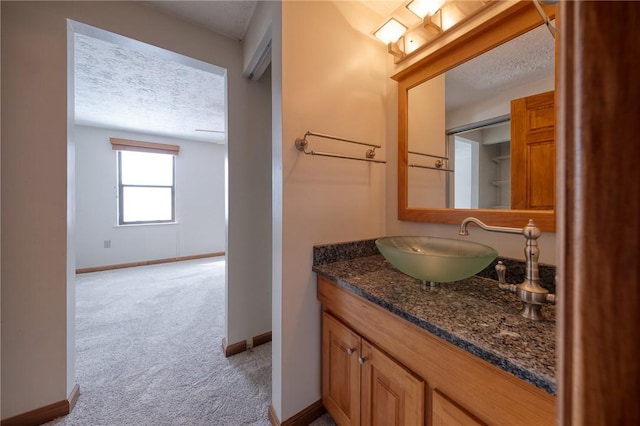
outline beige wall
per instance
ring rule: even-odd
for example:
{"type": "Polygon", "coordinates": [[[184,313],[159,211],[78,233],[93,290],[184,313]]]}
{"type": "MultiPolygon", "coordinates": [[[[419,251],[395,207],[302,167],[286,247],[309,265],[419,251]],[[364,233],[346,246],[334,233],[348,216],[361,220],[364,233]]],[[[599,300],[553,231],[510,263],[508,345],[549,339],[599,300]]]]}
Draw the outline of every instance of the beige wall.
{"type": "Polygon", "coordinates": [[[2,111],[2,248],[4,255],[2,259],[2,371],[2,414],[4,418],[66,398],[70,390],[68,386],[67,343],[67,193],[66,22],[51,23],[39,13],[31,14],[36,4],[21,5],[2,2],[2,111]]]}
{"type": "MultiPolygon", "coordinates": [[[[239,65],[234,60],[233,69],[229,68],[229,125],[234,127],[229,139],[227,173],[228,177],[227,244],[227,289],[226,338],[229,343],[241,342],[271,330],[271,215],[271,73],[268,68],[259,81],[251,81],[241,76],[243,60],[246,56],[247,48],[243,46],[239,65]]],[[[212,46],[211,54],[217,57],[217,48],[212,46]]],[[[259,5],[259,9],[264,10],[264,5],[259,5]]]]}
{"type": "Polygon", "coordinates": [[[12,2],[2,1],[2,253],[2,419],[66,399],[75,381],[74,356],[73,227],[73,175],[68,173],[68,166],[73,164],[73,140],[67,137],[67,18],[82,22],[220,66],[228,69],[229,125],[228,164],[229,205],[227,214],[228,240],[228,341],[238,341],[269,330],[271,322],[269,304],[270,287],[267,279],[256,279],[270,276],[270,239],[268,211],[270,202],[270,185],[268,161],[269,120],[263,116],[269,108],[269,82],[250,82],[242,77],[242,51],[240,43],[133,2],[12,2]],[[261,143],[259,149],[252,151],[250,146],[261,143]],[[255,262],[255,252],[263,256],[255,262]],[[253,266],[249,272],[246,266],[249,261],[253,266]]]}
{"type": "MultiPolygon", "coordinates": [[[[352,27],[350,18],[371,19],[369,28],[374,28],[380,18],[355,3],[345,2],[282,2],[282,51],[275,54],[281,55],[282,73],[282,140],[273,142],[282,145],[273,151],[281,151],[279,158],[274,158],[274,170],[281,168],[281,180],[282,196],[281,222],[274,225],[274,245],[281,239],[280,259],[281,277],[274,273],[274,311],[273,406],[279,418],[285,420],[321,398],[320,351],[321,334],[320,306],[316,298],[315,275],[312,271],[312,246],[317,244],[377,237],[384,234],[385,173],[387,166],[356,161],[303,155],[294,148],[294,140],[310,130],[383,145],[377,158],[384,159],[388,152],[385,136],[386,62],[385,47],[352,27]]],[[[341,152],[348,148],[338,142],[327,142],[322,150],[341,152]]],[[[312,148],[318,149],[324,141],[308,138],[312,148]]],[[[356,150],[361,156],[365,151],[361,147],[356,150]]],[[[280,59],[274,55],[274,62],[280,59]]]]}

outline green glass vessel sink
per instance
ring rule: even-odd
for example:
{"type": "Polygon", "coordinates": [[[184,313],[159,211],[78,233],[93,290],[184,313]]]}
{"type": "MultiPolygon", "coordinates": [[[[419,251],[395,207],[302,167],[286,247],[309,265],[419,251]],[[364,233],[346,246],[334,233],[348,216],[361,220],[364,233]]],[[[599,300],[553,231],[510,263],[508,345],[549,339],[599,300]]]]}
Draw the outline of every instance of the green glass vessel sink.
{"type": "Polygon", "coordinates": [[[454,239],[420,236],[398,236],[380,238],[375,241],[377,247],[381,253],[395,268],[412,277],[425,281],[437,283],[456,281],[469,277],[479,272],[489,265],[498,255],[497,251],[491,247],[482,244],[454,239]]]}

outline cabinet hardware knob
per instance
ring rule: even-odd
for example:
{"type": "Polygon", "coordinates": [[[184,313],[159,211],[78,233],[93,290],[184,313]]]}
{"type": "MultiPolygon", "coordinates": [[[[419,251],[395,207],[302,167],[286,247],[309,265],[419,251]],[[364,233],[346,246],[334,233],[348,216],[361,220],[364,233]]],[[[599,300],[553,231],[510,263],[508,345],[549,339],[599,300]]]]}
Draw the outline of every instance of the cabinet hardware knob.
{"type": "Polygon", "coordinates": [[[358,363],[363,366],[366,361],[366,357],[360,357],[358,359],[358,363]]]}
{"type": "Polygon", "coordinates": [[[355,349],[353,348],[348,348],[346,351],[349,356],[351,356],[355,351],[355,349]]]}

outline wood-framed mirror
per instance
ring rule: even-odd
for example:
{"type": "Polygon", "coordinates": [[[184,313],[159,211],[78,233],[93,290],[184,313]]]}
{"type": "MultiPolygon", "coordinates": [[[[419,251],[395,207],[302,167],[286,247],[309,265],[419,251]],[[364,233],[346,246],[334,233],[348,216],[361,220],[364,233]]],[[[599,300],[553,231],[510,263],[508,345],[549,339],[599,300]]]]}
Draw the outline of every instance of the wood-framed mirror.
{"type": "MultiPolygon", "coordinates": [[[[398,220],[452,224],[458,224],[466,217],[473,216],[491,225],[522,227],[532,218],[542,231],[555,232],[555,92],[558,40],[553,38],[532,2],[522,1],[507,8],[392,77],[398,84],[398,220]],[[441,121],[440,127],[418,128],[410,123],[416,116],[416,106],[410,108],[410,99],[416,99],[417,93],[443,93],[434,113],[429,106],[417,108],[423,116],[444,117],[444,73],[532,31],[542,25],[552,49],[551,90],[539,90],[547,104],[540,108],[540,98],[521,98],[519,104],[512,99],[510,112],[522,105],[532,104],[536,110],[523,112],[529,124],[537,122],[542,125],[532,131],[537,141],[542,137],[546,143],[532,146],[511,143],[511,152],[500,152],[498,147],[492,147],[492,159],[499,165],[501,159],[511,157],[508,184],[507,201],[479,204],[476,196],[475,203],[458,208],[454,205],[453,179],[449,178],[454,172],[453,139],[447,136],[448,130],[444,118],[435,118],[441,121]],[[414,178],[409,182],[418,158],[429,159],[428,167],[416,166],[428,170],[430,178],[421,178],[422,190],[431,191],[428,198],[438,201],[415,202],[414,178]],[[419,133],[437,135],[438,148],[416,149],[414,140],[419,133]],[[440,78],[442,83],[434,89],[426,86],[440,78]],[[539,183],[541,178],[547,181],[543,184],[539,183]]],[[[512,118],[508,113],[492,119],[471,123],[467,127],[473,130],[483,122],[493,125],[512,118]]],[[[557,6],[543,6],[546,15],[557,23],[557,6]]],[[[521,121],[511,123],[510,138],[514,140],[514,131],[528,132],[522,128],[521,121]]],[[[505,181],[492,177],[499,198],[500,185],[505,181]]],[[[456,158],[464,158],[463,151],[456,158]]]]}

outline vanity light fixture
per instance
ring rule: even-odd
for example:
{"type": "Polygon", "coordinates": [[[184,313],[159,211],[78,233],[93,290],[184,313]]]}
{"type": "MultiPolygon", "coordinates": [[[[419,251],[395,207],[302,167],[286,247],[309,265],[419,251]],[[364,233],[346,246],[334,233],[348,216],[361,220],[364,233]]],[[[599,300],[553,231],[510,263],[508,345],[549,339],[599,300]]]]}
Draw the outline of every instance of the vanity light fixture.
{"type": "Polygon", "coordinates": [[[407,27],[394,18],[390,18],[389,20],[374,32],[374,36],[383,42],[388,45],[397,42],[406,31],[407,27]]]}
{"type": "MultiPolygon", "coordinates": [[[[446,31],[482,9],[496,3],[492,0],[483,0],[466,2],[462,0],[455,1],[447,0],[405,0],[395,11],[390,19],[373,32],[374,36],[386,44],[388,48],[388,53],[396,57],[395,62],[400,62],[412,54],[422,49],[446,31]],[[408,28],[395,17],[399,17],[409,24],[408,28]]],[[[531,0],[535,1],[548,2],[559,0],[531,0]]]]}

